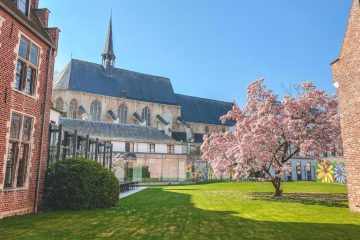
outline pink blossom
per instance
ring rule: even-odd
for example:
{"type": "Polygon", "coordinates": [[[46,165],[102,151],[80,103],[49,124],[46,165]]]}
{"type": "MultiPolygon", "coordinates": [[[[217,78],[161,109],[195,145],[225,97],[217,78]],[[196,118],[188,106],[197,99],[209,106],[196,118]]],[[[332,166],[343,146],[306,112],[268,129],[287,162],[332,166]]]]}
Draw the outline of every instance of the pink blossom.
{"type": "Polygon", "coordinates": [[[221,175],[225,173],[234,172],[236,178],[248,177],[253,172],[260,171],[264,173],[266,178],[270,180],[276,189],[276,196],[281,195],[280,183],[283,172],[288,170],[288,161],[296,155],[307,156],[326,151],[333,150],[341,151],[342,147],[340,136],[339,117],[337,109],[338,103],[336,97],[316,88],[310,81],[301,84],[297,96],[286,96],[280,101],[278,96],[264,86],[264,79],[255,81],[247,87],[248,99],[246,106],[242,109],[235,103],[232,109],[220,119],[224,122],[230,120],[235,121],[235,132],[215,133],[205,138],[201,148],[204,159],[208,161],[216,174],[221,175]]]}

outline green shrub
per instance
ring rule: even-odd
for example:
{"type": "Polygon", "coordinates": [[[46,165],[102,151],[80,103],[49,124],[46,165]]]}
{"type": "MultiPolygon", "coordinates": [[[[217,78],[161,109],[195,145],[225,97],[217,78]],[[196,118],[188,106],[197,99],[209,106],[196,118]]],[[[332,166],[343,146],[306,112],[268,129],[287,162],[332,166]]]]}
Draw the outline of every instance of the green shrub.
{"type": "Polygon", "coordinates": [[[103,208],[115,206],[119,198],[119,183],[118,181],[112,172],[95,161],[77,158],[58,161],[47,169],[46,179],[45,202],[46,207],[53,209],[64,210],[75,210],[84,209],[103,208]]]}

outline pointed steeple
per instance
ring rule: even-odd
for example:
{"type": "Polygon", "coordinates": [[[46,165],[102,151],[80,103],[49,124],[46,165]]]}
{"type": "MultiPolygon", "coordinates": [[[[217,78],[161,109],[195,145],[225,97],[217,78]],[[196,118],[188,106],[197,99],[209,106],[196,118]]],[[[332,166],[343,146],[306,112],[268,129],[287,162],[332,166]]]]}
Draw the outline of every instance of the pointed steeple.
{"type": "Polygon", "coordinates": [[[107,70],[111,70],[111,72],[115,65],[115,61],[116,57],[114,53],[113,46],[112,26],[112,13],[110,19],[110,20],[108,33],[105,46],[104,51],[102,55],[103,60],[102,63],[103,67],[107,70]]]}

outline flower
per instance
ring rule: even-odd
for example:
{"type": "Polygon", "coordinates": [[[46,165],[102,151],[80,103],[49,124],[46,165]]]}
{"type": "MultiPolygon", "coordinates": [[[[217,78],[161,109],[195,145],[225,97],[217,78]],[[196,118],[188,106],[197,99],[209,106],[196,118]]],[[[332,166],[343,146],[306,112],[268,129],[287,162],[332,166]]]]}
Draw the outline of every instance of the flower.
{"type": "Polygon", "coordinates": [[[334,172],[334,180],[339,183],[344,184],[345,184],[346,180],[346,176],[344,164],[342,163],[337,163],[336,165],[335,163],[334,172]]]}
{"type": "Polygon", "coordinates": [[[333,175],[334,171],[333,169],[333,165],[328,163],[322,162],[318,164],[318,169],[316,170],[317,174],[318,172],[317,179],[321,179],[323,183],[332,183],[333,181],[333,175]]]}

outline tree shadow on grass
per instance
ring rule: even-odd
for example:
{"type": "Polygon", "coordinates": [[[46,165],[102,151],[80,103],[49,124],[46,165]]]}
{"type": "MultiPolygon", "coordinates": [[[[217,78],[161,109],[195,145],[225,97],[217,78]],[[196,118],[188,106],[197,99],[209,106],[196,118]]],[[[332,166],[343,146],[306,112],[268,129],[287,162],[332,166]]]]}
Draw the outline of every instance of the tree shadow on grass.
{"type": "MultiPolygon", "coordinates": [[[[141,192],[120,200],[118,206],[110,209],[101,209],[89,211],[59,212],[53,212],[40,215],[10,218],[0,221],[0,238],[7,239],[138,239],[152,240],[159,239],[189,239],[193,240],[218,239],[234,240],[241,239],[330,239],[357,239],[360,235],[360,226],[351,224],[307,223],[251,220],[251,216],[243,217],[241,212],[229,211],[218,211],[202,209],[193,204],[192,195],[167,190],[160,188],[149,188],[141,192]]],[[[307,219],[298,219],[302,222],[307,219]]]]}
{"type": "Polygon", "coordinates": [[[249,193],[251,199],[255,200],[285,202],[295,202],[307,205],[319,205],[331,207],[344,208],[348,208],[348,197],[346,193],[283,193],[281,197],[274,197],[274,194],[270,192],[256,192],[252,193],[249,193]]]}

